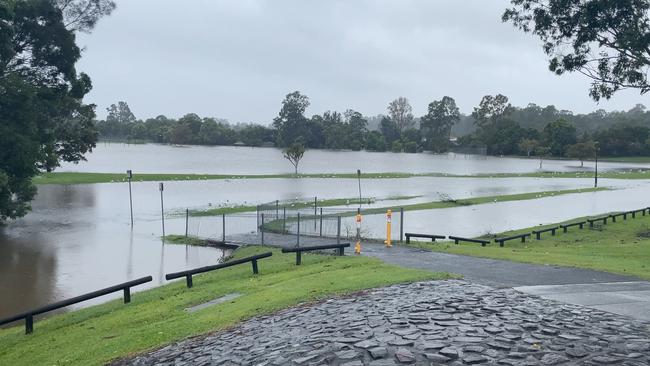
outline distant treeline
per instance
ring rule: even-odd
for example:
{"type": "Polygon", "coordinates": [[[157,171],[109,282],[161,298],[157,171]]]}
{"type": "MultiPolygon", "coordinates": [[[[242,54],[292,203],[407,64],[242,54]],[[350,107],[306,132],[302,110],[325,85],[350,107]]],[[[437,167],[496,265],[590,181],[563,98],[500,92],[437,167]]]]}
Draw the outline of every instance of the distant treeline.
{"type": "Polygon", "coordinates": [[[285,147],[297,142],[308,148],[341,149],[404,152],[444,152],[455,147],[479,147],[494,155],[524,155],[550,156],[588,159],[596,153],[606,156],[650,155],[650,114],[643,105],[638,105],[628,111],[607,112],[600,110],[587,114],[577,114],[551,106],[543,107],[531,104],[523,108],[512,107],[504,95],[485,96],[469,116],[460,113],[453,98],[445,97],[429,104],[426,114],[418,118],[413,116],[411,106],[406,98],[401,97],[388,104],[387,115],[367,117],[353,110],[342,112],[331,111],[309,117],[305,113],[309,105],[309,98],[296,91],[286,96],[277,117],[269,127],[258,124],[230,124],[225,120],[200,117],[192,112],[178,119],[160,116],[142,121],[135,117],[124,101],[110,106],[106,120],[96,121],[100,139],[180,144],[268,146],[285,147]]]}

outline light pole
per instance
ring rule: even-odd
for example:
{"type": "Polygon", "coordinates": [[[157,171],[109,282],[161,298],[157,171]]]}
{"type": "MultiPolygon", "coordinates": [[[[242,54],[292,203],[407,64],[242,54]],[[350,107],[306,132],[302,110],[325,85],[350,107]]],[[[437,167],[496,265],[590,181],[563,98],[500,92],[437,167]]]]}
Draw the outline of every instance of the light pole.
{"type": "Polygon", "coordinates": [[[132,191],[131,186],[132,174],[132,170],[128,170],[126,171],[127,175],[129,190],[130,213],[131,223],[131,227],[133,227],[133,218],[132,199],[132,191]]]}
{"type": "Polygon", "coordinates": [[[160,181],[159,186],[161,201],[161,213],[162,227],[163,239],[165,236],[165,230],[164,215],[164,211],[163,196],[164,186],[162,182],[161,183],[160,181]]]}
{"type": "Polygon", "coordinates": [[[596,141],[595,146],[595,165],[594,184],[594,188],[597,188],[598,184],[598,144],[596,141]]]}

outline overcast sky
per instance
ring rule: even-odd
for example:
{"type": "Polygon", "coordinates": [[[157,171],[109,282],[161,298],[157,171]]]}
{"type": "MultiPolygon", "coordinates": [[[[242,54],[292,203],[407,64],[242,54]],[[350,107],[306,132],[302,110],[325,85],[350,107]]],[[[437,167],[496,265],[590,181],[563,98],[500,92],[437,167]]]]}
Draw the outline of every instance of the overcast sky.
{"type": "Polygon", "coordinates": [[[523,107],[530,102],[581,112],[589,112],[598,109],[629,109],[637,103],[647,103],[648,98],[635,91],[620,92],[611,100],[597,104],[588,98],[589,80],[578,75],[556,76],[549,71],[539,40],[499,20],[509,1],[503,0],[205,0],[180,1],[160,0],[117,0],[117,9],[110,17],[102,19],[93,33],[79,36],[79,43],[85,50],[78,69],[91,75],[94,87],[86,100],[97,105],[98,117],[104,118],[107,106],[121,100],[127,101],[136,117],[144,119],[162,114],[175,118],[191,112],[204,116],[225,118],[233,122],[255,122],[267,124],[276,116],[285,95],[297,89],[311,98],[308,116],[330,110],[356,109],[366,115],[385,113],[387,104],[398,96],[408,97],[416,116],[424,115],[428,103],[447,95],[455,98],[462,112],[469,113],[483,95],[501,93],[509,97],[512,104],[523,107]]]}

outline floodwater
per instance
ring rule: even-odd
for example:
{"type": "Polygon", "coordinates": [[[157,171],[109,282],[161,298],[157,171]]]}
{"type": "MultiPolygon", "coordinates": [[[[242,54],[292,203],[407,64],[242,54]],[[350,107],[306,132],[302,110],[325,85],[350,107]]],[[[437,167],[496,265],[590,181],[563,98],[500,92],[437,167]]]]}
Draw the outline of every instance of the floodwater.
{"type": "MultiPolygon", "coordinates": [[[[284,158],[280,149],[224,146],[181,146],[150,144],[130,144],[100,143],[91,154],[87,154],[88,161],[77,164],[64,164],[59,171],[96,172],[106,172],[110,173],[123,172],[130,168],[135,173],[195,173],[218,174],[274,174],[293,173],[293,166],[284,158]]],[[[539,159],[525,159],[456,154],[452,153],[435,155],[428,153],[411,154],[407,153],[392,153],[315,150],[308,150],[299,164],[300,173],[354,173],[359,169],[363,172],[403,172],[418,173],[435,172],[451,174],[510,173],[536,172],[539,167],[539,159]]],[[[548,171],[587,171],[593,169],[593,163],[586,162],[583,169],[578,161],[564,160],[544,160],[542,169],[548,171]]],[[[650,168],[650,164],[626,164],[601,162],[598,169],[607,170],[624,168],[650,168]]]]}
{"type": "MultiPolygon", "coordinates": [[[[63,186],[53,185],[40,186],[30,214],[0,229],[0,318],[56,301],[146,275],[153,275],[154,281],[135,290],[163,284],[165,273],[217,263],[226,253],[218,249],[165,244],[159,239],[162,234],[160,195],[157,182],[132,183],[133,196],[134,228],[130,226],[128,187],[126,183],[63,186]]],[[[650,205],[644,199],[649,182],[638,180],[600,180],[600,184],[616,190],[523,201],[405,213],[404,230],[471,236],[569,219],[573,217],[650,205]]],[[[62,170],[77,171],[118,172],[132,169],[136,172],[181,173],[286,173],[291,168],[276,149],[220,147],[175,147],[159,145],[100,145],[85,164],[64,166],[62,170]]],[[[166,234],[181,234],[185,232],[184,210],[239,204],[256,204],[278,200],[320,198],[353,198],[358,196],[357,180],[352,179],[254,179],[250,180],[228,180],[165,182],[164,199],[166,234]]],[[[305,172],[350,172],[359,167],[364,171],[396,171],[462,173],[517,172],[536,171],[538,164],[537,160],[454,156],[446,155],[308,151],[300,169],[305,172]]],[[[413,199],[374,203],[374,206],[406,204],[451,198],[459,198],[592,187],[590,179],[491,178],[419,178],[361,180],[363,197],[419,196],[413,199]]],[[[192,235],[220,238],[223,234],[221,217],[204,217],[189,219],[188,232],[192,235]]],[[[226,216],[226,236],[255,231],[256,217],[255,213],[226,216]]],[[[379,238],[385,235],[385,215],[364,216],[363,234],[379,238]]],[[[580,164],[569,161],[546,161],[544,167],[551,170],[571,170],[580,164]]],[[[602,169],[622,169],[631,165],[603,164],[602,169]]],[[[344,229],[353,227],[352,218],[344,218],[344,229]]],[[[331,210],[357,208],[352,200],[350,207],[338,207],[331,210]]],[[[332,232],[331,220],[325,230],[332,232]]],[[[95,300],[99,303],[110,297],[95,300]]]]}

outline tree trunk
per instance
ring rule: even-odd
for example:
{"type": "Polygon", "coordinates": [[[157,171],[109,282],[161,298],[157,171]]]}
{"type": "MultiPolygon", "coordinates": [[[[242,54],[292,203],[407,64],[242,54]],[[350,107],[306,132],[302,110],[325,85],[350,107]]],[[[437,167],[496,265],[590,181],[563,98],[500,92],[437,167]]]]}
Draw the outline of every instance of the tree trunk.
{"type": "Polygon", "coordinates": [[[584,167],[584,160],[581,160],[581,167],[584,167]]]}

